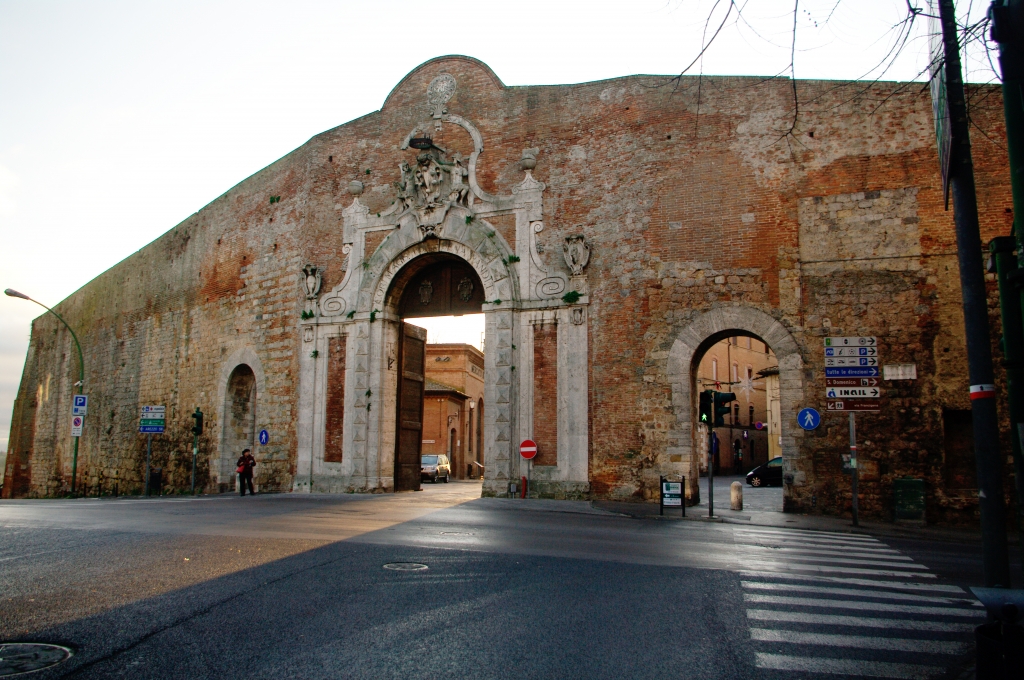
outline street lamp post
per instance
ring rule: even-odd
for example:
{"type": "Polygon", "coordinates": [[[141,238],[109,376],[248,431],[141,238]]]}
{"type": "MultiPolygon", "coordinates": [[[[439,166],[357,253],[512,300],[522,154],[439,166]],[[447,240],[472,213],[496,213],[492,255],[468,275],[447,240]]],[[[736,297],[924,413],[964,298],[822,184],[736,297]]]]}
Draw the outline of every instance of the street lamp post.
{"type": "MultiPolygon", "coordinates": [[[[75,385],[78,389],[79,396],[83,393],[84,377],[84,361],[81,346],[77,337],[74,331],[64,319],[52,309],[22,293],[9,288],[4,291],[6,296],[19,298],[27,300],[39,305],[55,316],[67,329],[71,334],[77,349],[79,360],[79,380],[75,385]]],[[[73,464],[72,472],[71,491],[73,495],[76,490],[77,462],[80,437],[73,437],[74,441],[73,464]]]]}

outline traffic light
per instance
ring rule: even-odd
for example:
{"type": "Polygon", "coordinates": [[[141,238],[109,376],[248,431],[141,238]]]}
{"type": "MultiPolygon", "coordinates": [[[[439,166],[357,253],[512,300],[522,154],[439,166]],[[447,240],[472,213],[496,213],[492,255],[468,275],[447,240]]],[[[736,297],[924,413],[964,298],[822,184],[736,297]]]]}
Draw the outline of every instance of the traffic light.
{"type": "Polygon", "coordinates": [[[736,399],[735,393],[729,392],[720,392],[714,391],[713,393],[713,403],[714,427],[722,427],[725,425],[724,416],[730,413],[731,409],[728,404],[736,399]]]}
{"type": "Polygon", "coordinates": [[[204,415],[198,406],[195,411],[191,416],[195,421],[195,422],[191,429],[194,435],[198,436],[203,434],[203,419],[204,415]]]}
{"type": "Polygon", "coordinates": [[[713,396],[714,392],[711,390],[705,390],[699,393],[699,423],[710,426],[713,412],[713,396]]]}

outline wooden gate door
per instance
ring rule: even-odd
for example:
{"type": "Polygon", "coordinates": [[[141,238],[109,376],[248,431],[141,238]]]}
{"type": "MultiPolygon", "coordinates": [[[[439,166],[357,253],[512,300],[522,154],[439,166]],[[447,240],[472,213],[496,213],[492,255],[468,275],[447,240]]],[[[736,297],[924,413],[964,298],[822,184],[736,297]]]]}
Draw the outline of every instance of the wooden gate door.
{"type": "Polygon", "coordinates": [[[427,333],[425,329],[403,322],[400,335],[398,400],[395,472],[395,491],[420,490],[420,477],[423,407],[425,376],[425,348],[427,333]]]}

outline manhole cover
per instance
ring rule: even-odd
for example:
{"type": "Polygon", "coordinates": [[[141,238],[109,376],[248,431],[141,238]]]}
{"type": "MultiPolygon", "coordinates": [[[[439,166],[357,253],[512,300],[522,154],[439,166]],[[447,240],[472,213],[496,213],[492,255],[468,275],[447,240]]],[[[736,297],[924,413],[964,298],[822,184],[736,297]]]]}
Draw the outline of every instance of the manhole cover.
{"type": "Polygon", "coordinates": [[[390,563],[383,565],[385,569],[400,571],[416,571],[427,570],[428,566],[423,564],[399,562],[400,563],[390,563]]]}
{"type": "Polygon", "coordinates": [[[53,666],[70,658],[73,653],[71,649],[57,645],[38,643],[9,643],[0,645],[0,677],[7,677],[32,672],[53,666]]]}

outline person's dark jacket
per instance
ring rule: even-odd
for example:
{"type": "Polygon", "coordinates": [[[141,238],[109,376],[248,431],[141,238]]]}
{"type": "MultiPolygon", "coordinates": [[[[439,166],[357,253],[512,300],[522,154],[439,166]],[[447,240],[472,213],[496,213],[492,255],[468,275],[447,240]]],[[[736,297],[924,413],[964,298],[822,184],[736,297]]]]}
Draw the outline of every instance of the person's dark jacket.
{"type": "Polygon", "coordinates": [[[235,467],[240,467],[244,466],[244,470],[241,474],[248,476],[253,475],[253,467],[257,464],[250,452],[242,455],[238,460],[235,467]]]}

